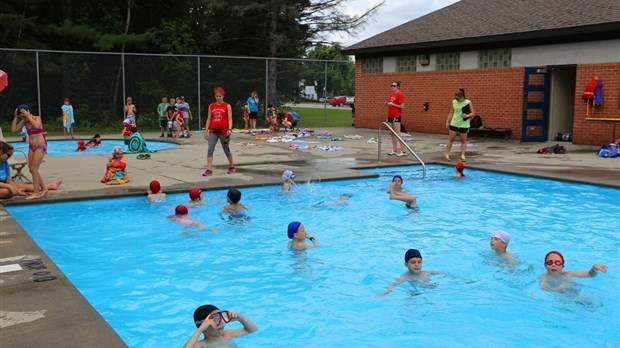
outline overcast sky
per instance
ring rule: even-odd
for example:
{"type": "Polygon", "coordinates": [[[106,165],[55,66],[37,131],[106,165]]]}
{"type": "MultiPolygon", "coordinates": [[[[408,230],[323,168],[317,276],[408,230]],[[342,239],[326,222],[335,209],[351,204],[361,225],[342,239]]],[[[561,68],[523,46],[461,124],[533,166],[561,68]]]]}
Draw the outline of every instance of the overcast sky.
{"type": "MultiPolygon", "coordinates": [[[[371,19],[364,29],[360,29],[355,36],[336,36],[333,40],[341,42],[342,46],[346,47],[371,37],[375,35],[405,23],[429,13],[459,1],[457,0],[386,0],[384,5],[380,7],[373,19],[371,19]]],[[[349,0],[343,11],[347,15],[359,15],[363,13],[374,5],[380,2],[380,0],[349,0]]]]}

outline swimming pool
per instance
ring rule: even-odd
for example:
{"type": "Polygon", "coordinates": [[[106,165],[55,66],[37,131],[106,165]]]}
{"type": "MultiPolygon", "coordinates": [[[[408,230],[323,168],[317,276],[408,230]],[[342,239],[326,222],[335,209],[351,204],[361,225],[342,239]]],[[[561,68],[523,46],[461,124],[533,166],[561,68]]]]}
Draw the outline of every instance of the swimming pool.
{"type": "MultiPolygon", "coordinates": [[[[47,155],[86,155],[103,154],[107,155],[111,154],[115,146],[120,146],[127,151],[127,147],[121,139],[103,139],[101,145],[96,147],[92,147],[84,151],[77,151],[77,145],[78,139],[73,140],[48,140],[48,150],[47,155]]],[[[154,151],[164,150],[178,147],[179,145],[173,142],[147,140],[146,144],[149,150],[154,151]]],[[[9,142],[14,148],[23,150],[24,152],[28,153],[28,144],[25,142],[17,142],[9,142]]],[[[85,142],[88,142],[89,138],[85,138],[85,142]]]]}
{"type": "Polygon", "coordinates": [[[195,330],[191,313],[204,302],[240,312],[255,322],[260,331],[234,340],[241,347],[291,346],[330,347],[429,346],[536,346],[612,346],[620,342],[620,311],[617,203],[618,189],[491,173],[468,169],[465,180],[451,179],[452,167],[429,166],[426,180],[422,180],[419,167],[379,169],[380,178],[297,185],[294,196],[279,196],[279,187],[243,188],[242,203],[251,205],[248,221],[223,219],[219,214],[225,200],[225,191],[204,192],[205,199],[214,205],[193,208],[189,214],[219,232],[186,230],[166,218],[176,205],[188,201],[187,194],[172,194],[165,204],[149,205],[144,197],[48,204],[42,210],[37,206],[7,206],[8,210],[127,343],[131,347],[162,347],[181,346],[195,330]],[[570,294],[546,293],[538,289],[537,276],[545,271],[542,262],[545,253],[553,249],[564,252],[567,270],[587,269],[594,263],[607,263],[609,273],[575,281],[580,285],[570,294]],[[424,269],[445,272],[432,278],[431,286],[402,284],[386,297],[375,297],[404,272],[403,255],[408,248],[419,248],[424,258],[424,269]],[[513,237],[508,249],[524,263],[513,268],[500,267],[489,251],[489,234],[496,228],[508,230],[513,237]],[[298,253],[287,249],[286,226],[291,220],[300,220],[321,244],[321,248],[298,253]],[[402,174],[405,188],[418,197],[420,212],[405,209],[403,204],[388,200],[385,190],[393,175],[402,174]],[[345,205],[336,198],[339,194],[352,194],[345,205]]]}

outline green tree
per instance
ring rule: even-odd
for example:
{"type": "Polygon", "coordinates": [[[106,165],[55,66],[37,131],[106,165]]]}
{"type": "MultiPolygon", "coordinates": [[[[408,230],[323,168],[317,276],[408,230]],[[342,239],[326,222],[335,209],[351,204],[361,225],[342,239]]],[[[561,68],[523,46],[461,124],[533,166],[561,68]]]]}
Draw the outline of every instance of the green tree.
{"type": "Polygon", "coordinates": [[[338,45],[324,45],[320,44],[308,51],[306,58],[319,61],[304,62],[305,67],[304,72],[304,79],[307,83],[316,81],[316,88],[317,92],[321,97],[325,97],[339,95],[354,95],[354,64],[349,56],[342,54],[341,49],[338,45]]]}

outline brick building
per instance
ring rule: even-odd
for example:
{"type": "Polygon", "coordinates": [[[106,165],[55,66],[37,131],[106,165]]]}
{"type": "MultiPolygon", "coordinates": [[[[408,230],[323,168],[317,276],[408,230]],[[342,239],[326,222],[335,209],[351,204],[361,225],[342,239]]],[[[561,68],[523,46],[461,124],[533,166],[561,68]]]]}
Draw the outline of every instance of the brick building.
{"type": "Polygon", "coordinates": [[[463,0],[348,47],[343,52],[356,57],[356,127],[377,128],[386,118],[385,102],[390,94],[390,82],[400,79],[406,107],[403,114],[403,123],[408,131],[446,134],[445,121],[451,109],[451,100],[457,88],[464,88],[486,127],[511,129],[510,139],[525,141],[551,141],[557,133],[572,133],[573,143],[597,145],[607,143],[620,136],[620,1],[598,0],[463,0]],[[587,109],[581,97],[587,85],[596,75],[602,82],[602,104],[587,109]],[[427,102],[428,112],[422,106],[427,102]]]}

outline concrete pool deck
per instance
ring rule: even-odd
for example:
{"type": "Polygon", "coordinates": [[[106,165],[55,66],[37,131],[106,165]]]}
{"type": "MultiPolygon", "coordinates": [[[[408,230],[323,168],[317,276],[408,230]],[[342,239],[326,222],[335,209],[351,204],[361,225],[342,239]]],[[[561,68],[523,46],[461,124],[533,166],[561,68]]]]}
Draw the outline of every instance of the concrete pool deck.
{"type": "MultiPolygon", "coordinates": [[[[131,195],[145,195],[150,180],[159,180],[165,192],[185,192],[192,187],[200,187],[204,190],[260,185],[279,184],[282,171],[291,168],[296,174],[298,182],[374,176],[355,169],[418,163],[412,156],[400,157],[386,156],[392,145],[387,132],[383,132],[381,163],[377,163],[377,144],[366,142],[371,138],[377,138],[377,130],[346,128],[320,128],[317,133],[328,129],[336,138],[359,133],[364,139],[338,142],[310,137],[300,140],[317,142],[308,145],[334,145],[343,147],[342,151],[296,150],[289,147],[289,143],[269,143],[264,140],[252,140],[251,136],[234,134],[230,143],[238,172],[226,175],[227,162],[219,144],[215,152],[214,175],[209,177],[201,176],[206,167],[206,143],[201,134],[196,134],[190,139],[179,139],[180,147],[151,154],[151,160],[138,160],[135,155],[127,155],[130,182],[120,186],[107,186],[98,182],[104,171],[107,155],[47,156],[41,168],[42,175],[48,182],[62,176],[63,183],[58,191],[50,191],[49,195],[35,203],[131,195]],[[242,142],[252,142],[258,146],[241,146],[242,142]]],[[[39,248],[4,208],[0,207],[0,326],[0,346],[47,346],[122,347],[126,345],[114,331],[81,295],[59,269],[39,248]]],[[[584,146],[560,143],[567,148],[567,153],[560,155],[540,155],[535,150],[555,143],[521,143],[514,141],[472,138],[468,147],[466,167],[609,186],[620,188],[620,160],[596,157],[597,146],[584,146]]],[[[413,133],[409,145],[425,162],[455,165],[460,147],[455,146],[452,152],[453,162],[447,162],[442,158],[446,136],[413,133]]],[[[31,203],[21,196],[0,202],[4,205],[31,203]]],[[[147,140],[160,140],[158,133],[146,133],[147,140]]]]}

